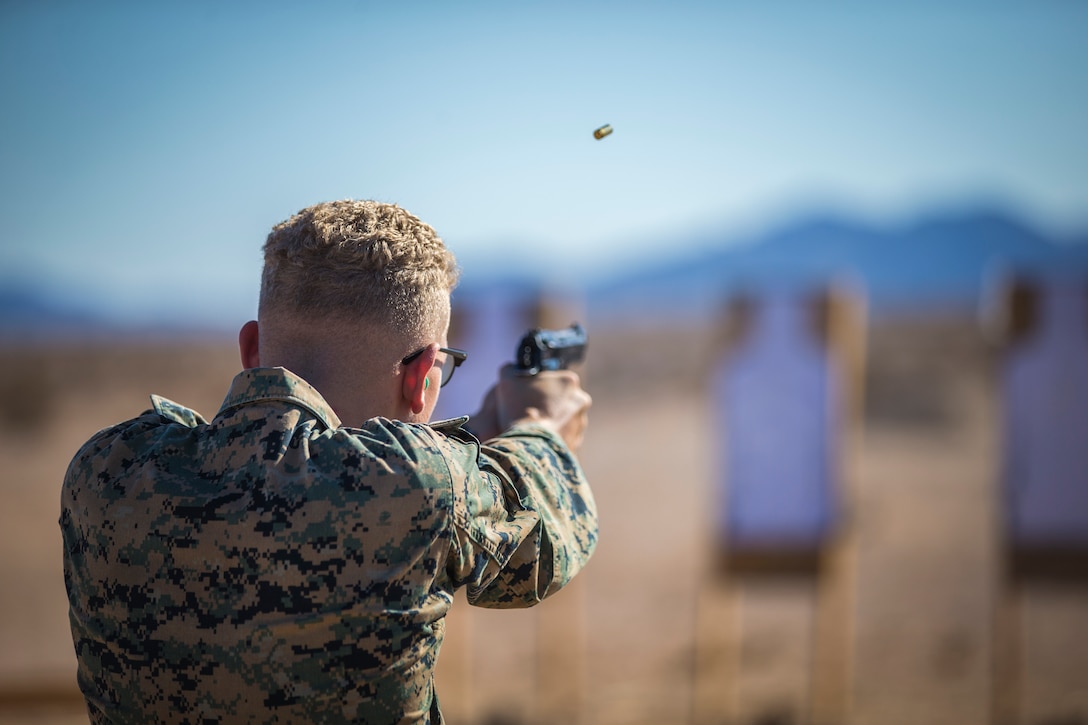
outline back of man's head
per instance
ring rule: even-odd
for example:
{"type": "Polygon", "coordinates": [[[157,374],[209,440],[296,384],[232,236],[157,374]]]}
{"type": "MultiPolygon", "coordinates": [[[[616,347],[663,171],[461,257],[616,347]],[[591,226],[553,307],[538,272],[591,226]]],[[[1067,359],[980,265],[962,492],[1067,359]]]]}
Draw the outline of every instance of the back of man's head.
{"type": "Polygon", "coordinates": [[[310,206],[273,228],[265,243],[259,314],[263,325],[304,321],[314,324],[361,321],[375,325],[402,339],[429,343],[448,315],[449,296],[459,277],[455,259],[433,228],[397,205],[371,201],[342,200],[310,206]]]}

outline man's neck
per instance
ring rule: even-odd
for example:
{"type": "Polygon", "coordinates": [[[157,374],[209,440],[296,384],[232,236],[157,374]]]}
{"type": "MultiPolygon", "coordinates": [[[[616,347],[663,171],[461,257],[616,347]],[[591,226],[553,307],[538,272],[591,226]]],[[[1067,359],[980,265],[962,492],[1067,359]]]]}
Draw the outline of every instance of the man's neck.
{"type": "Polygon", "coordinates": [[[346,426],[356,427],[374,416],[406,420],[412,411],[401,401],[399,359],[406,344],[389,338],[389,334],[366,323],[328,323],[309,320],[290,325],[278,319],[274,324],[261,325],[260,350],[261,366],[281,366],[300,376],[318,390],[346,426]]]}

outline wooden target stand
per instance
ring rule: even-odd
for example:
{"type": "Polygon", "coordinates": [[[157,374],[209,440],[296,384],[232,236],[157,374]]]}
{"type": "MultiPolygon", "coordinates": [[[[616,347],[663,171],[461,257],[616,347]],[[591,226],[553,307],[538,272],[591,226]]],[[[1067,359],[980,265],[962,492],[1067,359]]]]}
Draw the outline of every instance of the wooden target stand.
{"type": "MultiPolygon", "coordinates": [[[[562,590],[538,606],[525,610],[486,610],[469,605],[462,590],[456,594],[454,606],[445,621],[447,636],[437,667],[436,685],[444,715],[452,722],[579,722],[584,710],[587,693],[587,637],[585,584],[579,575],[562,590]]],[[[479,297],[453,300],[449,345],[467,350],[479,374],[463,376],[467,362],[448,389],[465,382],[453,407],[469,412],[475,411],[502,364],[513,361],[515,349],[522,334],[530,328],[560,329],[585,316],[579,302],[549,297],[540,291],[493,290],[479,297]]],[[[448,408],[439,411],[439,417],[456,415],[448,408]]]]}
{"type": "Polygon", "coordinates": [[[1070,672],[1067,666],[1048,667],[1044,662],[1088,643],[1083,625],[1088,624],[1088,455],[1084,452],[1088,445],[1088,279],[1044,281],[1022,277],[1008,280],[996,297],[995,321],[1000,345],[998,365],[1003,409],[1002,526],[998,526],[1001,567],[994,599],[991,722],[998,725],[1034,722],[1071,722],[1057,700],[1079,690],[1082,709],[1088,707],[1085,673],[1070,672]],[[1032,637],[1054,601],[1072,601],[1081,614],[1058,636],[1032,637]],[[1066,682],[1048,683],[1049,690],[1032,681],[1048,678],[1031,672],[1033,665],[1040,670],[1066,672],[1066,682]]]}
{"type": "MultiPolygon", "coordinates": [[[[865,363],[865,312],[862,298],[846,289],[833,288],[804,298],[805,331],[812,349],[825,358],[829,394],[827,424],[835,427],[828,438],[829,490],[834,513],[820,536],[799,543],[771,536],[760,543],[735,539],[727,522],[713,544],[712,556],[696,601],[691,719],[693,723],[762,722],[847,723],[850,709],[852,621],[856,586],[856,541],[847,516],[856,474],[854,468],[860,443],[865,363]]],[[[752,337],[760,312],[759,299],[735,298],[724,312],[719,347],[725,368],[752,337]]],[[[718,488],[727,499],[730,480],[718,488]]],[[[725,425],[745,425],[744,421],[725,421],[725,425]]]]}

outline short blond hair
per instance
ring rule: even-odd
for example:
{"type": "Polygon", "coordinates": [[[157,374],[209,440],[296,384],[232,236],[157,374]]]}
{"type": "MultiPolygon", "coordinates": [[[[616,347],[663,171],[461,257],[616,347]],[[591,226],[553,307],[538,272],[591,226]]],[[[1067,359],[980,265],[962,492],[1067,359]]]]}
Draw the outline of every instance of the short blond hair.
{"type": "Polygon", "coordinates": [[[307,207],[272,229],[264,246],[264,263],[259,304],[261,317],[304,316],[332,320],[366,319],[386,326],[407,338],[424,340],[435,333],[448,311],[449,297],[460,276],[455,257],[432,227],[397,205],[371,201],[340,200],[307,207]]]}

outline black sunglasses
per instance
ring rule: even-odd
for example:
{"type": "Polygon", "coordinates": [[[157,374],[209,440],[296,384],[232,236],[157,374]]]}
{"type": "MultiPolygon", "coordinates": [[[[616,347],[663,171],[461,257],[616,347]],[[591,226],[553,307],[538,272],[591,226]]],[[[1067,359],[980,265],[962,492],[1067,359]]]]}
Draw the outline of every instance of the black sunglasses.
{"type": "MultiPolygon", "coordinates": [[[[455,369],[461,365],[467,358],[467,352],[457,349],[440,347],[439,352],[447,354],[446,358],[441,364],[441,380],[440,387],[445,386],[453,376],[455,369]]],[[[417,358],[427,349],[423,348],[401,359],[401,365],[407,365],[417,358]]]]}

